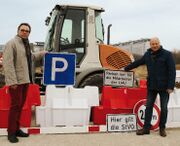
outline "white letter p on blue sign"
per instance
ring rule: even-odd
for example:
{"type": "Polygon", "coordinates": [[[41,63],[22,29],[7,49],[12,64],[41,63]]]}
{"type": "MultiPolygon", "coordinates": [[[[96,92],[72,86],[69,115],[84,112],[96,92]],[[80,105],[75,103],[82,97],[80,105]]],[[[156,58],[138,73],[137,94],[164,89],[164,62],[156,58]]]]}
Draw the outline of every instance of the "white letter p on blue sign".
{"type": "Polygon", "coordinates": [[[53,57],[55,58],[52,58],[52,66],[51,79],[53,81],[55,81],[55,76],[56,74],[54,73],[59,72],[63,72],[67,69],[68,65],[68,63],[66,59],[62,58],[58,57],[60,58],[56,57],[53,57]],[[58,62],[59,61],[63,62],[64,66],[61,68],[56,68],[56,62],[58,62]]]}
{"type": "Polygon", "coordinates": [[[46,85],[50,84],[59,85],[74,85],[75,79],[75,69],[76,63],[75,58],[76,60],[76,55],[74,54],[70,54],[52,53],[46,53],[45,55],[44,64],[44,68],[43,83],[46,85]]]}

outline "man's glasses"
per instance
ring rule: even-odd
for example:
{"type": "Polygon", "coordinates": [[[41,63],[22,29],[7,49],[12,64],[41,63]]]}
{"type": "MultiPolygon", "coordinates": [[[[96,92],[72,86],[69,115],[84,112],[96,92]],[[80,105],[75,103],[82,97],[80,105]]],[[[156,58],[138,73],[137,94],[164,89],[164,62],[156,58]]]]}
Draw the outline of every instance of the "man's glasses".
{"type": "Polygon", "coordinates": [[[29,33],[30,31],[29,30],[21,29],[20,30],[21,32],[25,32],[29,33]]]}

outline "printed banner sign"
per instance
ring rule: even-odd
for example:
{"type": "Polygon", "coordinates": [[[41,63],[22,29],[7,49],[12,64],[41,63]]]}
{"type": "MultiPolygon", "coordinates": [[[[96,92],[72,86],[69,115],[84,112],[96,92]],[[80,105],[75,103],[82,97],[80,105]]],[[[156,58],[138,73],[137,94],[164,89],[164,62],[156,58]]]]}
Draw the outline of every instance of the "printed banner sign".
{"type": "Polygon", "coordinates": [[[135,131],[137,129],[136,118],[135,114],[108,114],[106,118],[107,118],[107,131],[110,132],[120,132],[131,131],[135,131]]]}
{"type": "Polygon", "coordinates": [[[127,71],[117,70],[105,70],[104,75],[104,85],[108,85],[118,87],[133,87],[134,77],[134,73],[131,71],[125,72],[127,71]]]}

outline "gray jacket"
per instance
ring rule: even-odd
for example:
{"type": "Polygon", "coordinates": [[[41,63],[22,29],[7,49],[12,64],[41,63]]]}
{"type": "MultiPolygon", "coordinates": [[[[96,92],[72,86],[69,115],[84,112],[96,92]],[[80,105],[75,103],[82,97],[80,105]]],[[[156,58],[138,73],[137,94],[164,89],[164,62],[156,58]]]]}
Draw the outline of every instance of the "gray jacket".
{"type": "MultiPolygon", "coordinates": [[[[5,81],[7,86],[21,84],[30,83],[28,68],[28,65],[26,56],[26,52],[22,40],[19,36],[15,36],[14,38],[7,42],[7,43],[5,46],[3,54],[3,65],[5,77],[5,81]]],[[[44,55],[45,54],[41,52],[41,53],[32,54],[32,60],[39,59],[41,59],[44,55]]]]}

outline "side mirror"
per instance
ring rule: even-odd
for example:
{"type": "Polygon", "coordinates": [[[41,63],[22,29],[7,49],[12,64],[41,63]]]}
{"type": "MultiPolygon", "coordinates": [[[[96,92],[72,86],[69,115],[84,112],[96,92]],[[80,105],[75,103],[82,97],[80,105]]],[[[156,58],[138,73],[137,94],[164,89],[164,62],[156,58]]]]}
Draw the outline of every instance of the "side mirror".
{"type": "Polygon", "coordinates": [[[50,17],[47,17],[45,21],[45,25],[48,26],[50,21],[50,17]]]}

